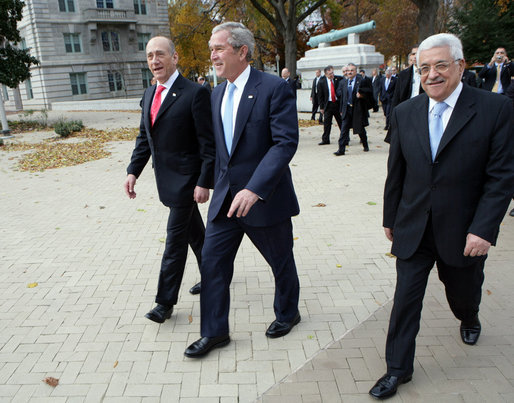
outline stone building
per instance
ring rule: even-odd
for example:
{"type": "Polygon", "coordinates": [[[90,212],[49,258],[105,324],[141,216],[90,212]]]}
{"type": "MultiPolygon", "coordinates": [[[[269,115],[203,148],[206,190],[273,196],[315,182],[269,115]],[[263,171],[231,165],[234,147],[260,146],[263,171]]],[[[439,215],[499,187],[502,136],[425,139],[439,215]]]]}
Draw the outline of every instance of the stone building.
{"type": "Polygon", "coordinates": [[[18,25],[23,40],[20,46],[31,49],[31,54],[40,61],[40,65],[32,67],[32,78],[23,82],[16,91],[2,85],[2,95],[8,109],[19,109],[20,99],[25,109],[36,108],[51,108],[51,102],[92,100],[96,99],[141,97],[143,91],[150,83],[152,76],[146,64],[145,47],[150,37],[159,34],[169,36],[169,26],[166,0],[25,0],[23,19],[18,25]]]}

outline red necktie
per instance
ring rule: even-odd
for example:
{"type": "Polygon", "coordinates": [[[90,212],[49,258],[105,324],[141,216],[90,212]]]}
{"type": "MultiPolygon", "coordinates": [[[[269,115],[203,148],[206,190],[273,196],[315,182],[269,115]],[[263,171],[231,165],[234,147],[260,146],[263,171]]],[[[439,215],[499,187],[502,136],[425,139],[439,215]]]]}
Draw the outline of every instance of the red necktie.
{"type": "Polygon", "coordinates": [[[159,85],[156,90],[154,98],[152,104],[150,112],[151,123],[152,125],[153,126],[160,107],[161,105],[161,95],[162,91],[166,89],[166,87],[161,85],[159,85]]]}
{"type": "Polygon", "coordinates": [[[334,81],[330,80],[330,87],[332,102],[336,102],[336,96],[334,88],[333,82],[334,81]]]}

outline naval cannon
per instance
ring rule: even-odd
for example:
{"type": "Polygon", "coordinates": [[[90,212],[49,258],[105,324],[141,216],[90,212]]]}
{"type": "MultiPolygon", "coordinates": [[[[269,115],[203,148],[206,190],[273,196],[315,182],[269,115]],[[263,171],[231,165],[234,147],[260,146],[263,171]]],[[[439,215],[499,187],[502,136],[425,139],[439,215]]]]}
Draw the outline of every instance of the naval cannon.
{"type": "Polygon", "coordinates": [[[327,43],[335,41],[346,37],[351,34],[356,34],[364,32],[375,29],[376,25],[375,21],[373,19],[372,21],[343,29],[339,30],[332,30],[327,33],[312,37],[310,39],[307,43],[310,47],[316,47],[322,43],[327,43]]]}

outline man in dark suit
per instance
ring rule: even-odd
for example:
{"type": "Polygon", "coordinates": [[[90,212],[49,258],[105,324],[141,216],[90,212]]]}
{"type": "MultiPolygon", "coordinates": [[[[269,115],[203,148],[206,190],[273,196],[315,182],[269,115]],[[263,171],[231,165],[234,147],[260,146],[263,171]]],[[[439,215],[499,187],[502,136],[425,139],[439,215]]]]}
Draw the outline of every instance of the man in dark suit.
{"type": "Polygon", "coordinates": [[[397,78],[392,76],[392,71],[389,67],[385,72],[385,77],[382,78],[380,88],[380,95],[379,95],[383,110],[384,115],[386,118],[386,123],[385,130],[389,130],[392,100],[395,89],[397,78]]]}
{"type": "Polygon", "coordinates": [[[281,74],[281,76],[286,82],[291,89],[293,93],[295,96],[296,98],[297,92],[297,82],[290,77],[290,73],[288,69],[287,68],[283,68],[281,74]]]}
{"type": "Polygon", "coordinates": [[[342,77],[334,75],[334,70],[332,66],[327,66],[324,70],[324,76],[319,80],[318,87],[318,99],[320,110],[323,115],[324,123],[324,129],[321,141],[318,145],[323,145],[330,144],[330,136],[332,124],[332,118],[334,117],[340,129],[341,129],[341,118],[339,112],[339,101],[337,98],[336,91],[342,77]]]}
{"type": "Polygon", "coordinates": [[[189,357],[201,357],[213,349],[230,343],[228,319],[230,299],[230,285],[234,268],[234,260],[244,233],[248,236],[271,267],[275,278],[274,320],[266,331],[266,337],[273,338],[284,336],[301,320],[298,309],[299,293],[299,281],[293,254],[293,242],[291,217],[299,213],[299,207],[293,186],[289,163],[296,151],[298,142],[298,127],[296,101],[286,82],[277,77],[251,68],[249,64],[255,47],[254,35],[241,23],[227,22],[214,28],[209,43],[212,61],[218,76],[227,78],[226,82],[216,87],[212,94],[212,109],[216,148],[216,162],[214,191],[209,208],[205,242],[202,257],[201,338],[189,346],[184,354],[189,357]]]}
{"type": "MultiPolygon", "coordinates": [[[[161,323],[170,318],[177,300],[187,256],[188,244],[192,247],[200,267],[205,228],[196,203],[205,203],[209,198],[209,188],[213,188],[213,176],[215,153],[210,113],[211,109],[208,90],[188,80],[178,73],[177,68],[178,57],[173,42],[167,38],[158,36],[151,39],[146,48],[148,66],[158,83],[146,89],[141,102],[142,108],[140,130],[127,172],[124,188],[127,195],[131,198],[137,197],[134,188],[137,180],[151,156],[156,179],[159,197],[162,203],[170,208],[165,249],[162,260],[156,299],[157,306],[145,315],[150,320],[161,323]]],[[[198,283],[190,292],[200,291],[198,283]]]]}
{"type": "Polygon", "coordinates": [[[502,47],[498,47],[492,57],[491,61],[482,68],[478,75],[483,81],[482,86],[483,89],[501,94],[504,94],[511,82],[511,76],[514,76],[514,63],[508,60],[506,49],[502,47]]]}
{"type": "MultiPolygon", "coordinates": [[[[312,103],[312,111],[311,120],[315,120],[316,118],[316,114],[318,110],[319,106],[317,87],[319,81],[321,77],[321,70],[319,69],[315,72],[316,76],[313,81],[311,92],[310,99],[312,103]]],[[[321,112],[320,111],[319,122],[320,124],[323,123],[323,116],[321,112]]]]}
{"type": "MultiPolygon", "coordinates": [[[[417,70],[416,61],[416,53],[419,47],[413,46],[408,56],[409,67],[403,70],[398,74],[394,92],[390,106],[391,114],[393,109],[401,103],[420,94],[423,90],[419,73],[417,70]]],[[[390,144],[391,133],[389,128],[384,141],[390,144]]]]}
{"type": "Polygon", "coordinates": [[[372,82],[373,94],[373,112],[378,112],[379,108],[378,100],[379,96],[382,78],[381,74],[379,74],[378,69],[373,69],[372,74],[372,79],[371,77],[372,82]]]}
{"type": "Polygon", "coordinates": [[[210,84],[203,76],[199,76],[197,80],[198,83],[202,86],[208,89],[209,93],[212,91],[210,84]]]}
{"type": "Polygon", "coordinates": [[[477,86],[476,74],[472,71],[465,69],[462,76],[461,80],[462,82],[467,84],[468,85],[476,88],[477,86]]]}
{"type": "Polygon", "coordinates": [[[338,143],[338,149],[333,155],[340,156],[345,155],[345,150],[350,141],[349,130],[353,127],[353,132],[359,136],[365,152],[369,151],[366,131],[365,127],[369,125],[368,118],[368,110],[372,103],[372,88],[370,79],[357,73],[356,64],[350,63],[346,67],[347,73],[345,78],[340,81],[337,91],[337,95],[340,100],[340,115],[342,120],[340,137],[338,143]]]}
{"type": "Polygon", "coordinates": [[[452,34],[437,34],[426,39],[419,45],[418,58],[422,84],[426,93],[400,104],[394,109],[391,122],[392,134],[384,196],[384,228],[386,236],[392,241],[392,252],[396,257],[397,280],[386,345],[387,372],[369,392],[375,398],[385,398],[395,394],[398,386],[412,379],[415,348],[415,339],[419,329],[423,298],[430,271],[436,262],[439,277],[444,285],[450,308],[460,322],[460,335],[464,344],[473,345],[478,341],[481,330],[478,314],[484,275],[484,264],[489,248],[496,243],[500,223],[505,215],[514,186],[513,130],[512,107],[508,99],[464,85],[460,82],[465,63],[460,40],[452,34]]]}

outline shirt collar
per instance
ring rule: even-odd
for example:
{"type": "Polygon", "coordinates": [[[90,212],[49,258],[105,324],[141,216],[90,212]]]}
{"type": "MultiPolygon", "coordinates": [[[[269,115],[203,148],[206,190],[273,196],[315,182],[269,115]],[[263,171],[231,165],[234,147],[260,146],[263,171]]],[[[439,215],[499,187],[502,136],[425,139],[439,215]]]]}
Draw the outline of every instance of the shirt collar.
{"type": "Polygon", "coordinates": [[[164,86],[168,90],[171,88],[179,74],[178,70],[175,70],[175,71],[165,83],[161,83],[157,81],[157,84],[160,85],[164,86]]]}
{"type": "MultiPolygon", "coordinates": [[[[236,86],[237,90],[243,90],[249,78],[251,69],[250,65],[248,65],[242,73],[235,79],[233,83],[236,86]]],[[[229,79],[227,81],[230,83],[229,79]]],[[[228,90],[228,85],[226,87],[228,90]]]]}
{"type": "MultiPolygon", "coordinates": [[[[449,97],[442,101],[454,110],[455,106],[463,87],[462,81],[461,83],[460,81],[458,85],[456,88],[449,97]]],[[[432,109],[437,102],[431,98],[429,98],[429,112],[433,110],[432,109]]]]}

